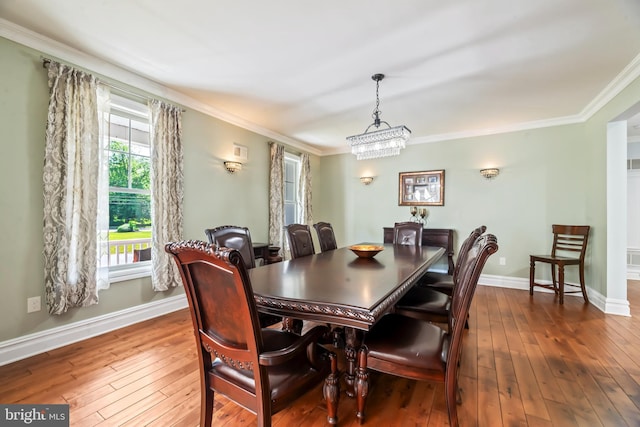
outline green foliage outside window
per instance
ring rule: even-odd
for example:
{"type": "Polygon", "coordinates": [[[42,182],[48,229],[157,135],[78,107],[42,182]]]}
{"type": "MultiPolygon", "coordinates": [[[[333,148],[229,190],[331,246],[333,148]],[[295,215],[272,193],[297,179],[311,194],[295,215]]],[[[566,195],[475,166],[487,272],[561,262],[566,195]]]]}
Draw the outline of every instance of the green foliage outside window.
{"type": "MultiPolygon", "coordinates": [[[[150,190],[150,161],[149,157],[130,153],[128,145],[120,141],[112,140],[110,144],[109,159],[109,185],[112,190],[116,188],[140,190],[150,190]]],[[[110,191],[109,196],[109,224],[110,228],[120,227],[127,223],[127,227],[117,229],[123,232],[127,231],[131,232],[136,231],[141,227],[147,227],[151,225],[151,198],[149,194],[126,191],[110,191]]]]}

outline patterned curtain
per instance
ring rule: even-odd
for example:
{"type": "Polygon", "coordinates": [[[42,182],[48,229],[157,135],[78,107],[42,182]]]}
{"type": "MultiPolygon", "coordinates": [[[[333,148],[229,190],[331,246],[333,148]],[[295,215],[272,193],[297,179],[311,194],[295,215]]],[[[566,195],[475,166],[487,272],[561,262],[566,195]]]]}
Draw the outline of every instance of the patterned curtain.
{"type": "Polygon", "coordinates": [[[181,109],[153,99],[149,104],[151,112],[151,180],[152,202],[151,212],[152,226],[152,286],[155,291],[164,291],[170,288],[183,285],[180,273],[175,263],[164,250],[164,246],[169,242],[182,240],[183,230],[183,165],[181,109]]]}
{"type": "Polygon", "coordinates": [[[105,152],[106,147],[110,144],[109,134],[110,112],[110,90],[106,85],[98,84],[98,99],[99,139],[101,141],[99,170],[98,173],[98,213],[97,217],[98,235],[98,282],[97,284],[98,290],[108,289],[110,284],[109,281],[109,259],[110,255],[109,240],[109,157],[105,152]]]}
{"type": "Polygon", "coordinates": [[[270,173],[269,190],[270,194],[269,217],[269,244],[283,249],[283,254],[287,252],[285,250],[284,227],[284,146],[271,141],[270,146],[270,173]]]}
{"type": "Polygon", "coordinates": [[[98,180],[101,151],[99,143],[99,125],[97,109],[97,79],[91,75],[54,61],[49,61],[47,66],[50,95],[47,121],[43,178],[44,222],[43,227],[44,249],[45,296],[50,314],[62,314],[72,307],[92,305],[98,303],[97,278],[98,227],[97,223],[98,195],[98,180]]]}
{"type": "Polygon", "coordinates": [[[300,157],[301,161],[300,180],[300,184],[298,190],[298,199],[301,207],[300,211],[302,224],[313,225],[312,204],[311,175],[309,154],[303,153],[300,157]]]}

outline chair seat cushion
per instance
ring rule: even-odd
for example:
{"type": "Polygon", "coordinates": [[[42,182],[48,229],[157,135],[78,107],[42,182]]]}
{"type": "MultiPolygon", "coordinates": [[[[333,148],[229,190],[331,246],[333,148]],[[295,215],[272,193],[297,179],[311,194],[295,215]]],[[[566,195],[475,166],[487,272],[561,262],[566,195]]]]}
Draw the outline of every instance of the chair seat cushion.
{"type": "Polygon", "coordinates": [[[427,271],[420,279],[418,283],[427,285],[436,283],[441,282],[453,282],[453,276],[445,273],[427,271]]]}
{"type": "Polygon", "coordinates": [[[449,311],[451,298],[447,294],[428,287],[413,287],[400,300],[396,305],[396,310],[409,310],[426,312],[443,316],[447,316],[449,311]]]}
{"type": "Polygon", "coordinates": [[[421,287],[425,287],[445,294],[449,296],[453,296],[454,283],[452,282],[453,281],[449,282],[441,281],[443,282],[437,282],[430,284],[422,285],[424,284],[419,283],[418,286],[421,287]]]}
{"type": "Polygon", "coordinates": [[[431,323],[395,314],[390,314],[385,316],[366,334],[364,343],[368,350],[367,363],[369,368],[376,369],[377,361],[388,362],[397,365],[409,367],[413,370],[426,371],[444,372],[448,343],[448,335],[445,330],[431,323]]]}
{"type": "MultiPolygon", "coordinates": [[[[307,356],[307,352],[303,350],[298,352],[298,355],[286,363],[280,365],[267,367],[271,392],[271,400],[276,403],[286,396],[294,394],[303,394],[308,388],[310,383],[320,381],[328,372],[328,363],[323,364],[320,371],[312,366],[307,356]]],[[[256,393],[253,371],[245,369],[238,369],[223,362],[217,358],[213,363],[210,374],[225,381],[242,386],[246,391],[252,394],[256,393]]],[[[298,335],[288,332],[275,329],[262,329],[264,347],[264,351],[274,351],[285,348],[301,339],[298,335]]],[[[325,351],[322,347],[316,346],[317,351],[325,351]]]]}

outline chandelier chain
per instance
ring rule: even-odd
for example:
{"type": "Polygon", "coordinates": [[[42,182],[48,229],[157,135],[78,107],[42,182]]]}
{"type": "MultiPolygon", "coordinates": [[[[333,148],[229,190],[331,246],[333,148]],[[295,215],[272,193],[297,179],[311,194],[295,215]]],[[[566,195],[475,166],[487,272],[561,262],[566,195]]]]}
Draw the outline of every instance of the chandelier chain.
{"type": "Polygon", "coordinates": [[[381,113],[379,109],[380,100],[379,99],[379,80],[376,80],[376,103],[372,118],[377,119],[379,114],[381,113]]]}
{"type": "Polygon", "coordinates": [[[373,159],[381,157],[395,156],[400,154],[400,150],[405,148],[406,142],[409,138],[411,132],[405,125],[392,127],[385,121],[381,121],[379,117],[381,113],[379,107],[380,103],[379,90],[379,83],[385,77],[384,74],[373,74],[372,78],[376,83],[376,101],[375,108],[372,115],[374,122],[368,126],[362,134],[347,137],[347,140],[351,146],[351,150],[358,160],[373,159]],[[382,130],[378,129],[383,122],[388,128],[382,130]],[[371,132],[368,131],[375,126],[376,130],[371,132]]]}

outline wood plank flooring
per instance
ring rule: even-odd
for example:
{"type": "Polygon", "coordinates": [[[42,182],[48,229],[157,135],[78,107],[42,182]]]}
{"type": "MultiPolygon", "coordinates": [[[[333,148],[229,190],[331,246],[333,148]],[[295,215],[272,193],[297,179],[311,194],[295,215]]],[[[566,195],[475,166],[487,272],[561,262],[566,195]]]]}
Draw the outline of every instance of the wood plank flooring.
{"type": "MultiPolygon", "coordinates": [[[[531,298],[526,291],[479,286],[470,312],[470,327],[465,338],[460,378],[463,402],[458,408],[462,427],[525,426],[617,426],[640,426],[640,309],[631,317],[606,315],[577,297],[567,297],[560,307],[552,294],[538,292],[531,298]]],[[[199,384],[194,340],[188,311],[184,310],[0,367],[0,403],[69,403],[71,426],[197,426],[199,422],[199,384]]],[[[442,426],[448,424],[442,385],[408,380],[374,373],[367,405],[367,426],[442,426]]],[[[326,413],[319,386],[304,394],[293,406],[273,416],[273,426],[326,426],[326,413]]],[[[214,426],[256,425],[256,417],[218,394],[216,398],[214,426]]],[[[340,426],[357,426],[354,401],[342,392],[339,409],[340,426]]],[[[640,303],[640,282],[629,282],[629,298],[633,312],[640,303]]]]}

